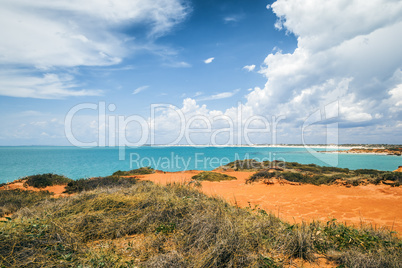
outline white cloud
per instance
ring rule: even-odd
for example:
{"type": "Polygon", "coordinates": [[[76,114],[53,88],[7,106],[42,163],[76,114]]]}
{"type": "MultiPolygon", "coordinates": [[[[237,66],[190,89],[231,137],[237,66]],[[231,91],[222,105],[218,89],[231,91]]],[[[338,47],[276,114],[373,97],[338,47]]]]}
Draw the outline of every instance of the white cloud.
{"type": "MultiPolygon", "coordinates": [[[[401,104],[402,64],[402,1],[382,0],[365,1],[361,0],[346,1],[342,0],[330,1],[311,0],[307,1],[277,0],[270,7],[278,17],[276,25],[278,29],[283,29],[297,37],[297,47],[292,53],[284,53],[277,47],[266,58],[261,72],[268,80],[263,88],[256,87],[246,96],[247,102],[241,106],[245,116],[260,115],[282,115],[287,118],[279,124],[277,142],[288,142],[301,143],[300,127],[307,118],[330,103],[337,102],[339,115],[335,120],[343,130],[339,142],[401,142],[394,129],[402,120],[401,104]]],[[[310,131],[311,142],[325,142],[325,132],[318,127],[317,131],[310,131]]],[[[234,117],[234,111],[240,107],[235,107],[222,111],[213,111],[234,117]]],[[[231,94],[223,93],[208,97],[212,99],[231,94]]],[[[202,114],[207,108],[193,106],[202,114]]],[[[325,111],[320,114],[325,116],[325,111]]]]}
{"type": "MultiPolygon", "coordinates": [[[[154,1],[140,0],[118,0],[111,2],[107,0],[89,0],[84,2],[76,0],[68,0],[50,1],[4,0],[0,12],[0,27],[1,31],[0,48],[0,65],[6,66],[7,69],[16,68],[11,66],[22,66],[33,71],[46,71],[61,67],[92,66],[104,66],[118,64],[129,53],[128,48],[134,46],[135,38],[128,37],[116,30],[129,24],[145,24],[151,26],[148,35],[151,40],[165,33],[185,18],[189,11],[188,7],[179,0],[158,0],[154,1]]],[[[76,91],[71,88],[67,90],[68,85],[64,85],[64,91],[61,96],[81,94],[86,91],[76,91]]],[[[23,97],[25,90],[13,95],[23,97]]],[[[26,85],[31,90],[35,91],[35,85],[26,85]]],[[[23,80],[27,77],[21,76],[19,79],[23,80]]],[[[2,87],[1,92],[8,91],[2,87]]],[[[25,97],[31,97],[30,93],[25,97]]]]}
{"type": "Polygon", "coordinates": [[[199,96],[203,94],[203,92],[199,91],[195,93],[194,97],[195,97],[199,96]]]}
{"type": "Polygon", "coordinates": [[[190,68],[191,66],[192,65],[186,62],[182,61],[180,62],[176,62],[166,63],[165,66],[176,68],[190,68]]]}
{"type": "Polygon", "coordinates": [[[132,94],[134,94],[134,95],[139,93],[149,88],[149,86],[147,85],[139,87],[138,88],[134,90],[132,94]]]}
{"type": "Polygon", "coordinates": [[[280,112],[295,122],[299,122],[308,116],[309,112],[332,101],[339,99],[340,120],[346,122],[354,122],[371,121],[374,125],[376,114],[386,114],[390,112],[390,108],[382,105],[389,97],[388,92],[400,81],[394,75],[402,66],[402,38],[398,33],[402,31],[402,2],[398,1],[375,0],[370,2],[357,0],[345,2],[340,0],[323,2],[316,0],[312,0],[308,2],[278,0],[270,6],[278,17],[277,26],[295,34],[298,39],[298,46],[293,53],[282,53],[279,49],[268,55],[264,61],[265,66],[260,72],[265,75],[268,81],[263,89],[256,89],[247,96],[247,105],[253,108],[255,113],[267,113],[274,114],[280,112]]]}
{"type": "Polygon", "coordinates": [[[57,74],[50,73],[46,73],[41,77],[32,76],[28,73],[20,71],[0,71],[0,95],[15,97],[23,97],[49,99],[59,99],[74,96],[97,96],[102,95],[102,90],[87,90],[83,89],[79,90],[71,90],[78,87],[78,85],[74,83],[72,75],[65,75],[61,76],[57,74]]]}
{"type": "Polygon", "coordinates": [[[208,64],[212,62],[212,61],[216,58],[212,57],[210,58],[209,58],[205,60],[204,61],[205,64],[208,64]]]}
{"type": "Polygon", "coordinates": [[[256,65],[247,65],[242,68],[246,70],[249,72],[253,71],[255,69],[256,65]]]}
{"type": "Polygon", "coordinates": [[[92,0],[83,2],[78,0],[42,1],[6,0],[0,12],[0,25],[2,25],[2,37],[0,43],[0,53],[3,63],[25,64],[48,67],[52,66],[107,65],[118,63],[127,52],[124,45],[121,36],[110,32],[109,28],[129,23],[133,24],[146,23],[152,26],[150,35],[161,35],[183,19],[187,13],[186,7],[177,0],[159,0],[155,1],[139,0],[134,1],[120,0],[111,2],[106,0],[92,0]]]}
{"type": "Polygon", "coordinates": [[[229,17],[225,17],[224,20],[225,23],[236,22],[238,21],[238,19],[232,16],[227,16],[229,17]]]}
{"type": "Polygon", "coordinates": [[[241,89],[236,89],[236,90],[229,92],[224,92],[209,96],[204,97],[197,100],[203,101],[208,100],[215,100],[229,98],[233,96],[239,92],[240,90],[241,89]]]}
{"type": "Polygon", "coordinates": [[[402,109],[402,84],[400,84],[396,86],[396,87],[389,91],[389,95],[391,95],[391,98],[394,103],[394,105],[398,107],[401,106],[402,109]]]}
{"type": "Polygon", "coordinates": [[[223,18],[224,23],[235,23],[241,20],[244,16],[243,14],[236,14],[238,15],[233,15],[227,16],[223,18]]]}
{"type": "Polygon", "coordinates": [[[319,51],[340,45],[343,41],[350,40],[361,35],[368,35],[376,30],[387,26],[392,25],[401,20],[402,2],[390,0],[375,0],[369,1],[359,0],[347,1],[341,0],[321,2],[317,0],[311,0],[307,2],[278,0],[270,6],[278,18],[277,27],[281,29],[282,27],[295,34],[298,38],[298,46],[310,50],[319,51]]]}

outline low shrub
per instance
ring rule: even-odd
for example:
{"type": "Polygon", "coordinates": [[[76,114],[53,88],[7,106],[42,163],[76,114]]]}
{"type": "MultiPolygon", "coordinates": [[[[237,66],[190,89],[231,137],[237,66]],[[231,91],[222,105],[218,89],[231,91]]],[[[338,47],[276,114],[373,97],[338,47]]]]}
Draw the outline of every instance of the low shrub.
{"type": "Polygon", "coordinates": [[[246,184],[256,182],[265,179],[270,179],[276,176],[277,174],[274,172],[270,172],[266,170],[262,170],[255,173],[249,178],[246,180],[246,184]]]}
{"type": "Polygon", "coordinates": [[[231,168],[237,171],[246,170],[257,170],[262,168],[263,166],[263,164],[253,159],[246,159],[244,160],[237,160],[233,162],[231,162],[224,166],[224,167],[229,168],[231,168]]]}
{"type": "Polygon", "coordinates": [[[113,173],[113,176],[122,176],[139,175],[151,174],[155,173],[155,170],[153,168],[149,167],[142,167],[140,168],[128,171],[123,171],[119,170],[113,173]]]}
{"type": "Polygon", "coordinates": [[[67,184],[73,180],[66,177],[62,175],[61,175],[49,173],[45,174],[42,174],[34,175],[26,177],[26,181],[24,185],[33,186],[31,187],[40,188],[44,188],[48,186],[59,185],[67,184]]]}
{"type": "Polygon", "coordinates": [[[204,171],[192,177],[193,180],[198,181],[213,181],[217,182],[227,180],[237,180],[237,178],[229,175],[215,172],[208,171],[204,171]]]}
{"type": "Polygon", "coordinates": [[[388,180],[393,181],[400,184],[402,183],[402,172],[386,172],[379,176],[382,180],[388,180]]]}
{"type": "Polygon", "coordinates": [[[323,175],[306,174],[295,172],[284,172],[279,174],[279,177],[286,180],[293,182],[307,183],[317,185],[327,184],[326,185],[334,183],[339,177],[338,175],[331,176],[323,175]]]}
{"type": "Polygon", "coordinates": [[[355,173],[353,174],[360,175],[369,175],[376,176],[381,174],[385,172],[383,171],[381,171],[373,169],[358,169],[353,171],[355,173]]]}
{"type": "Polygon", "coordinates": [[[243,160],[238,160],[230,163],[222,167],[231,168],[239,171],[242,170],[257,170],[273,168],[288,169],[295,169],[299,171],[309,172],[316,174],[326,173],[324,174],[333,173],[344,173],[346,174],[350,172],[350,170],[346,168],[331,167],[323,166],[319,166],[315,164],[302,164],[295,162],[288,162],[276,160],[272,161],[267,161],[259,162],[253,159],[247,159],[243,160]]]}
{"type": "Polygon", "coordinates": [[[109,176],[107,177],[102,177],[87,179],[81,179],[69,182],[65,189],[65,193],[69,193],[69,194],[92,190],[97,188],[114,187],[119,186],[128,187],[138,182],[138,179],[134,178],[122,178],[114,176],[109,176]]]}

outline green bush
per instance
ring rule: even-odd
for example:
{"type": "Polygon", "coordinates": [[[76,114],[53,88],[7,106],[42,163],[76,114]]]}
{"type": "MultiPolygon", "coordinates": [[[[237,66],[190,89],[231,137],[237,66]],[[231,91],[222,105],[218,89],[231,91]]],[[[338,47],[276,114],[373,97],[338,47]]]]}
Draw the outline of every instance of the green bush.
{"type": "Polygon", "coordinates": [[[253,159],[247,159],[243,160],[237,160],[233,162],[231,162],[224,166],[224,167],[228,167],[234,169],[238,171],[245,170],[257,170],[261,168],[262,166],[263,165],[259,162],[253,159]]]}
{"type": "Polygon", "coordinates": [[[249,178],[246,181],[246,183],[250,183],[259,181],[263,179],[270,179],[276,176],[278,174],[274,172],[270,172],[266,170],[262,170],[255,173],[249,178]]]}
{"type": "Polygon", "coordinates": [[[402,183],[402,172],[385,172],[379,177],[383,180],[388,180],[393,181],[398,183],[402,183]]]}
{"type": "Polygon", "coordinates": [[[122,176],[139,175],[151,174],[155,173],[155,170],[153,168],[149,167],[142,167],[140,168],[128,171],[123,171],[119,170],[113,173],[113,176],[122,176]]]}
{"type": "Polygon", "coordinates": [[[138,182],[138,179],[134,178],[122,178],[114,176],[110,176],[106,177],[102,177],[87,179],[81,179],[69,182],[65,189],[65,193],[69,193],[69,194],[92,190],[98,188],[121,186],[128,187],[138,182]]]}
{"type": "Polygon", "coordinates": [[[54,174],[50,173],[46,173],[48,174],[42,174],[34,175],[26,177],[27,181],[26,179],[25,185],[31,186],[37,188],[44,188],[48,186],[59,185],[67,184],[68,183],[72,181],[73,180],[61,175],[54,174]]]}
{"type": "Polygon", "coordinates": [[[358,170],[354,170],[354,174],[359,175],[369,175],[376,176],[384,173],[384,171],[381,171],[373,169],[356,169],[358,170]]]}
{"type": "Polygon", "coordinates": [[[279,174],[279,177],[286,180],[293,182],[307,183],[317,185],[327,184],[325,185],[331,184],[336,181],[339,177],[339,175],[330,176],[324,175],[320,175],[306,174],[294,172],[284,172],[279,174]]]}
{"type": "Polygon", "coordinates": [[[228,168],[232,168],[236,170],[257,170],[273,168],[288,169],[296,169],[300,171],[313,173],[317,174],[326,173],[324,174],[331,173],[346,173],[346,174],[350,172],[350,170],[346,168],[331,167],[323,166],[319,166],[315,164],[302,164],[295,162],[288,162],[276,160],[272,161],[267,161],[259,162],[253,159],[247,159],[243,160],[237,160],[226,165],[224,167],[228,168]]]}
{"type": "Polygon", "coordinates": [[[325,173],[349,173],[350,171],[349,169],[345,168],[331,167],[323,166],[319,166],[315,164],[302,164],[295,162],[285,162],[285,165],[287,169],[297,169],[301,171],[309,172],[318,174],[325,173]]]}
{"type": "Polygon", "coordinates": [[[227,180],[237,180],[237,178],[235,177],[220,173],[208,171],[204,171],[192,177],[193,180],[198,181],[215,181],[217,182],[227,180]]]}

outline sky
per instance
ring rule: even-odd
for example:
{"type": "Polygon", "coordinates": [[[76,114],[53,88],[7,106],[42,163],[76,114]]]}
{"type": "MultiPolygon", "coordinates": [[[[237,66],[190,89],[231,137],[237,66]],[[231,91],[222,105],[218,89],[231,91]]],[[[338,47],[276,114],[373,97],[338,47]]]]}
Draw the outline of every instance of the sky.
{"type": "Polygon", "coordinates": [[[84,2],[76,0],[0,0],[0,125],[0,145],[55,145],[100,146],[155,144],[214,144],[339,143],[402,143],[402,2],[398,0],[338,0],[330,1],[308,0],[152,0],[89,0],[84,2]]]}

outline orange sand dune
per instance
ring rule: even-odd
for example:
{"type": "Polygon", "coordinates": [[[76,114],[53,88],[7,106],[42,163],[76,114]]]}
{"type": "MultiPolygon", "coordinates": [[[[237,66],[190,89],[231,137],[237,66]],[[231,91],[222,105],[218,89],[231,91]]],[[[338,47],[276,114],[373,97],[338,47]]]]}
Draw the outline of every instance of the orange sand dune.
{"type": "MultiPolygon", "coordinates": [[[[402,233],[402,187],[393,187],[385,185],[372,185],[352,187],[348,188],[344,186],[316,186],[308,184],[297,185],[279,184],[268,185],[261,183],[245,184],[245,180],[254,173],[250,172],[221,172],[235,177],[239,180],[231,181],[213,182],[203,181],[201,190],[208,195],[222,197],[231,203],[243,207],[250,206],[254,208],[256,204],[260,208],[273,213],[281,218],[290,222],[296,222],[316,220],[326,221],[335,217],[339,222],[345,222],[350,225],[354,225],[358,227],[362,224],[370,224],[377,228],[384,226],[402,233]]],[[[144,176],[144,179],[163,184],[175,182],[189,182],[192,176],[201,171],[189,171],[173,173],[157,173],[144,176]]]]}

